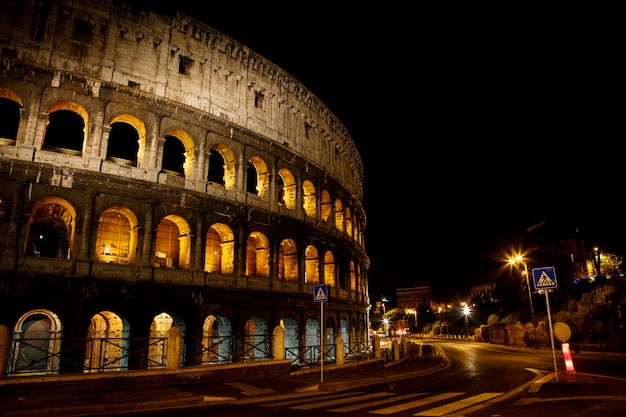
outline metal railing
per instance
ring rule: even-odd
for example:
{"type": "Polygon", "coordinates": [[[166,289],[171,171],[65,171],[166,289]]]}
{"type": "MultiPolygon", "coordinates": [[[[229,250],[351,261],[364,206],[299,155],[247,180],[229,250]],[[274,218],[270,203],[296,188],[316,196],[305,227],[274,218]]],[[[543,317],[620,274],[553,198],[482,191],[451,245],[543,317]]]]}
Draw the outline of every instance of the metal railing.
{"type": "MultiPolygon", "coordinates": [[[[191,366],[228,363],[267,359],[272,359],[271,349],[271,335],[218,335],[203,339],[194,339],[186,338],[181,347],[180,358],[167,358],[169,338],[165,337],[137,338],[63,338],[53,333],[46,336],[23,338],[15,335],[11,340],[6,376],[47,375],[82,373],[99,373],[113,371],[136,370],[165,368],[169,360],[180,361],[180,366],[191,366]]],[[[336,364],[337,344],[327,344],[323,355],[319,345],[285,348],[285,358],[292,359],[291,368],[315,367],[319,365],[323,357],[325,364],[336,364]]],[[[344,358],[346,362],[374,356],[373,345],[362,342],[357,342],[344,348],[344,358]]],[[[382,353],[386,360],[393,359],[392,350],[382,348],[382,353]]]]}
{"type": "Polygon", "coordinates": [[[83,339],[65,338],[61,339],[54,338],[12,338],[9,359],[6,375],[11,376],[63,374],[68,373],[96,373],[112,371],[165,367],[167,339],[163,337],[153,338],[93,338],[83,339]]]}

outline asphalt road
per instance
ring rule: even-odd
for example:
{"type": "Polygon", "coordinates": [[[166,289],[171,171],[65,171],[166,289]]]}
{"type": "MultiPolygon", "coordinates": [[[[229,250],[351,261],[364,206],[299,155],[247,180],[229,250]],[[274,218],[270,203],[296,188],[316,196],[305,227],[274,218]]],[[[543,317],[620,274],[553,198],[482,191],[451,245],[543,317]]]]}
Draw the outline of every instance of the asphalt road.
{"type": "MultiPolygon", "coordinates": [[[[213,415],[225,415],[259,417],[340,415],[350,417],[370,415],[391,415],[397,417],[420,416],[454,416],[491,417],[495,416],[570,417],[622,417],[626,412],[626,380],[612,378],[618,375],[626,375],[626,356],[592,353],[574,354],[574,365],[578,368],[576,374],[565,374],[564,363],[561,353],[557,352],[557,373],[554,372],[554,360],[550,349],[520,349],[480,343],[438,342],[433,343],[444,349],[447,366],[435,372],[417,373],[412,377],[350,388],[349,382],[344,388],[330,391],[313,390],[309,391],[275,390],[274,383],[280,384],[286,381],[248,381],[244,384],[225,387],[193,387],[194,394],[215,395],[228,394],[229,400],[209,404],[179,407],[166,410],[154,410],[114,413],[118,416],[148,416],[155,417],[184,415],[190,417],[213,415]],[[536,392],[531,392],[538,377],[544,377],[548,383],[540,385],[536,392]],[[583,373],[583,371],[605,372],[606,378],[583,373]]],[[[354,385],[367,375],[354,375],[354,385]]]]}

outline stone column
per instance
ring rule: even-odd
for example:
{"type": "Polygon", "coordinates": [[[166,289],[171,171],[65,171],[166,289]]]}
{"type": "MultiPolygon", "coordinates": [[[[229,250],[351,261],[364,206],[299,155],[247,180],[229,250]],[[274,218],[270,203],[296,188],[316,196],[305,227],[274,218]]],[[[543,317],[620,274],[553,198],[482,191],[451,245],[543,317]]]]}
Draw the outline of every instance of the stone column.
{"type": "Polygon", "coordinates": [[[284,329],[280,326],[275,326],[273,333],[272,355],[272,359],[281,360],[285,359],[285,333],[284,329]]]}

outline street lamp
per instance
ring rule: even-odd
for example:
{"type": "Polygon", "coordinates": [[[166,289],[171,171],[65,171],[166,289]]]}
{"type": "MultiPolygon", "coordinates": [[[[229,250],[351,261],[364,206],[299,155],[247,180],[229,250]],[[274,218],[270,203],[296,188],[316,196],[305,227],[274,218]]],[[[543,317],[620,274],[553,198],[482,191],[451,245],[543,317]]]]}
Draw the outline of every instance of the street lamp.
{"type": "Polygon", "coordinates": [[[527,263],[521,255],[517,255],[514,257],[509,259],[509,264],[513,265],[518,262],[522,264],[524,269],[523,269],[522,273],[525,277],[526,284],[528,289],[530,307],[531,321],[533,325],[534,340],[535,348],[538,348],[534,320],[534,309],[533,305],[531,288],[529,282],[529,275],[527,263]]]}
{"type": "Polygon", "coordinates": [[[389,323],[390,325],[388,318],[384,317],[386,318],[383,318],[383,328],[386,336],[389,336],[389,323]]]}
{"type": "Polygon", "coordinates": [[[470,339],[469,331],[469,327],[468,320],[470,312],[470,309],[468,305],[465,305],[463,308],[463,314],[465,315],[466,331],[467,339],[468,343],[470,339]]]}
{"type": "Polygon", "coordinates": [[[414,315],[415,333],[417,333],[418,327],[417,310],[415,309],[408,309],[406,310],[407,314],[412,314],[414,315]]]}

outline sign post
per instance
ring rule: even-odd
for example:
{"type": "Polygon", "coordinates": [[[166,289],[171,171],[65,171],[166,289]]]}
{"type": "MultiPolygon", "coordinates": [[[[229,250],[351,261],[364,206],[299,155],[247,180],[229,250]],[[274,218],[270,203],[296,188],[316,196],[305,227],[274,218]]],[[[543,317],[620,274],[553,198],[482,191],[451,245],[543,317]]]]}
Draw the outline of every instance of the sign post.
{"type": "Polygon", "coordinates": [[[325,345],[324,341],[325,337],[324,330],[324,302],[328,301],[328,295],[329,287],[326,283],[321,285],[314,285],[314,302],[320,302],[320,354],[321,358],[320,377],[320,382],[323,383],[323,367],[325,359],[325,345]]]}
{"type": "Polygon", "coordinates": [[[551,344],[553,360],[555,376],[556,381],[558,381],[558,375],[554,339],[553,330],[548,293],[550,289],[554,289],[557,288],[557,281],[554,267],[544,267],[542,268],[535,268],[532,270],[535,289],[545,294],[545,295],[550,333],[551,344]]]}

